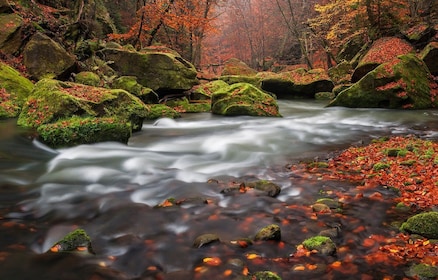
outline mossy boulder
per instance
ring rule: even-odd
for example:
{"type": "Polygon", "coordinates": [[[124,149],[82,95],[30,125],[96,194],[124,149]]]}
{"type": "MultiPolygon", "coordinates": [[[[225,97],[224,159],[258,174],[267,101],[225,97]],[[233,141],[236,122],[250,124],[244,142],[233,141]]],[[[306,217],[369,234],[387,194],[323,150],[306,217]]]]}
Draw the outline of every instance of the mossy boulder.
{"type": "Polygon", "coordinates": [[[197,76],[197,72],[194,66],[180,56],[172,52],[160,52],[156,50],[145,50],[142,52],[131,50],[117,48],[107,48],[100,51],[106,61],[112,61],[111,67],[117,72],[119,76],[135,76],[139,84],[145,87],[149,88],[158,93],[160,99],[170,93],[182,92],[191,89],[194,85],[198,84],[197,76]]]}
{"type": "Polygon", "coordinates": [[[266,241],[268,240],[281,241],[281,230],[279,226],[275,224],[271,224],[271,225],[266,226],[259,230],[256,234],[254,238],[255,241],[266,241]]]}
{"type": "Polygon", "coordinates": [[[131,135],[131,128],[130,123],[113,118],[99,118],[89,117],[85,118],[77,117],[73,117],[68,119],[60,120],[56,122],[39,126],[37,130],[40,140],[44,143],[53,148],[57,148],[73,146],[84,144],[88,144],[100,142],[114,141],[123,143],[127,143],[131,135]]]}
{"type": "Polygon", "coordinates": [[[72,69],[75,63],[75,58],[64,49],[61,45],[42,33],[38,32],[32,36],[32,38],[26,45],[23,52],[23,62],[32,78],[39,80],[43,78],[53,78],[69,76],[72,69]]]}
{"type": "Polygon", "coordinates": [[[146,104],[153,104],[158,103],[159,99],[158,98],[158,94],[156,93],[150,88],[145,87],[138,83],[137,77],[133,76],[121,76],[114,80],[111,87],[116,88],[123,89],[138,97],[146,104]]]}
{"type": "Polygon", "coordinates": [[[430,239],[438,239],[438,212],[425,212],[427,213],[422,213],[411,217],[405,222],[401,225],[400,230],[406,232],[420,235],[430,239]]]}
{"type": "Polygon", "coordinates": [[[237,83],[216,91],[212,94],[211,109],[212,113],[222,115],[227,115],[231,116],[236,115],[262,116],[279,117],[281,116],[278,109],[278,105],[275,99],[270,95],[264,92],[252,85],[247,83],[237,83]]]}
{"type": "Polygon", "coordinates": [[[240,279],[245,280],[279,280],[283,279],[273,272],[269,271],[258,271],[251,274],[242,278],[240,279]]]}
{"type": "Polygon", "coordinates": [[[413,51],[413,47],[409,43],[402,39],[394,37],[386,37],[375,41],[367,52],[359,62],[352,75],[351,79],[354,83],[358,81],[381,64],[386,63],[393,60],[397,58],[397,56],[407,54],[413,51]]]}
{"type": "Polygon", "coordinates": [[[328,70],[328,74],[330,78],[336,85],[350,83],[353,70],[352,66],[349,62],[345,61],[342,62],[333,67],[328,70]]]}
{"type": "Polygon", "coordinates": [[[317,69],[307,70],[303,68],[299,68],[292,71],[277,73],[271,73],[270,75],[266,75],[261,81],[261,88],[276,95],[280,99],[293,99],[297,98],[314,99],[317,92],[331,92],[334,86],[333,83],[325,70],[321,69],[317,69]]]}
{"type": "Polygon", "coordinates": [[[96,73],[88,71],[84,71],[75,75],[75,82],[78,83],[91,86],[99,86],[101,81],[100,77],[96,73]]]}
{"type": "Polygon", "coordinates": [[[0,0],[0,13],[12,13],[13,11],[10,5],[7,0],[0,0]]]}
{"type": "Polygon", "coordinates": [[[0,63],[0,119],[5,118],[13,118],[18,116],[20,112],[21,108],[24,103],[26,99],[30,94],[33,88],[33,83],[23,76],[17,71],[11,67],[1,62],[0,63]]]}
{"type": "Polygon", "coordinates": [[[272,197],[276,197],[281,191],[281,187],[274,183],[270,181],[264,180],[257,180],[259,181],[249,182],[245,183],[245,186],[250,188],[254,188],[255,189],[263,192],[267,195],[272,197]]]}
{"type": "Polygon", "coordinates": [[[424,48],[420,55],[420,57],[424,62],[428,68],[432,75],[438,75],[438,42],[431,42],[424,48]]]}
{"type": "Polygon", "coordinates": [[[5,14],[0,13],[0,50],[5,53],[9,54],[13,54],[17,52],[20,48],[22,43],[21,32],[21,27],[23,23],[23,19],[18,15],[14,13],[3,13],[5,14]]]}
{"type": "Polygon", "coordinates": [[[324,236],[319,236],[319,235],[307,239],[303,241],[302,245],[308,250],[310,251],[315,250],[324,255],[334,255],[336,252],[336,246],[334,242],[332,241],[330,237],[324,236]]]}
{"type": "Polygon", "coordinates": [[[146,107],[147,107],[149,112],[148,113],[145,119],[149,120],[153,120],[161,118],[172,118],[170,119],[178,118],[181,116],[179,112],[176,111],[172,108],[164,104],[147,104],[146,107]]]}
{"type": "Polygon", "coordinates": [[[418,264],[415,264],[410,267],[406,274],[411,277],[415,277],[415,279],[420,279],[425,280],[430,279],[430,280],[434,279],[438,279],[438,266],[425,264],[426,263],[422,263],[418,264]]]}
{"type": "Polygon", "coordinates": [[[87,233],[82,229],[76,229],[65,236],[51,247],[49,251],[54,253],[69,252],[87,252],[93,254],[95,254],[92,247],[91,240],[87,233]]]}
{"type": "Polygon", "coordinates": [[[224,75],[218,78],[228,84],[243,83],[248,83],[253,85],[257,87],[260,87],[261,83],[261,79],[255,75],[251,76],[237,75],[224,75]]]}
{"type": "Polygon", "coordinates": [[[350,87],[340,92],[337,96],[328,106],[340,106],[356,108],[371,108],[410,109],[423,109],[436,107],[438,103],[435,97],[431,94],[432,90],[432,86],[437,84],[432,79],[425,64],[412,53],[407,55],[402,55],[392,61],[382,64],[364,76],[361,80],[350,87]]]}
{"type": "Polygon", "coordinates": [[[213,93],[229,86],[230,85],[222,80],[215,80],[210,82],[194,86],[191,92],[191,99],[194,100],[211,100],[211,97],[213,93]]]}
{"type": "Polygon", "coordinates": [[[17,122],[19,126],[28,127],[38,127],[44,124],[54,123],[62,119],[67,119],[73,116],[91,117],[112,117],[126,122],[130,122],[134,132],[142,128],[143,119],[147,118],[149,111],[145,104],[141,102],[138,98],[123,90],[119,89],[110,89],[88,86],[80,84],[49,79],[43,79],[37,83],[24,105],[17,122]]]}
{"type": "Polygon", "coordinates": [[[247,64],[240,60],[236,58],[231,58],[224,63],[224,68],[222,72],[221,76],[255,76],[257,73],[257,71],[249,67],[247,64]]]}

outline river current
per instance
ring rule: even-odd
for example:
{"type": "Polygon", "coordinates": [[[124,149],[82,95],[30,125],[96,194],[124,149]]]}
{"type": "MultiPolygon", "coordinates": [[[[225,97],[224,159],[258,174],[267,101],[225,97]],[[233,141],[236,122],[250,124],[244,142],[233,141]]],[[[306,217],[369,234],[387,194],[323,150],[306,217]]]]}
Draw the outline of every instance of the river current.
{"type": "MultiPolygon", "coordinates": [[[[101,143],[56,150],[51,149],[29,136],[29,132],[18,129],[12,121],[0,121],[0,279],[124,279],[235,279],[245,268],[250,271],[269,270],[276,272],[285,279],[301,279],[292,268],[295,264],[284,261],[304,238],[309,237],[321,230],[321,225],[306,217],[306,213],[293,207],[308,207],[329,187],[348,191],[349,185],[328,185],[324,182],[306,182],[294,176],[286,166],[303,160],[326,159],[333,152],[355,145],[361,145],[381,136],[413,134],[432,139],[438,136],[437,110],[408,111],[373,109],[324,108],[324,103],[312,101],[279,101],[281,118],[231,117],[216,116],[208,113],[188,114],[175,120],[165,118],[144,123],[142,130],[134,134],[127,145],[116,143],[101,143]],[[56,241],[75,228],[84,228],[92,239],[95,255],[87,256],[72,254],[45,254],[56,241]],[[270,180],[282,187],[280,195],[274,198],[255,193],[240,195],[226,195],[220,191],[230,185],[258,179],[270,180]],[[231,245],[233,240],[253,236],[261,227],[278,222],[282,225],[282,246],[267,242],[237,249],[231,245]],[[193,248],[193,239],[206,232],[218,235],[221,241],[217,244],[203,248],[193,248]],[[159,208],[155,206],[170,198],[186,202],[177,207],[159,208]],[[222,264],[203,267],[202,259],[213,256],[219,258],[222,264]],[[247,259],[249,253],[264,257],[258,262],[247,259]]],[[[362,237],[374,233],[387,234],[385,211],[387,205],[371,202],[367,205],[351,205],[349,215],[356,221],[368,226],[362,237]]],[[[359,257],[357,261],[362,270],[355,273],[373,275],[380,279],[387,274],[403,277],[403,271],[379,266],[369,266],[359,257]]],[[[303,276],[312,279],[357,279],[355,275],[329,275],[323,270],[303,276]]],[[[351,251],[356,255],[367,255],[364,248],[351,246],[351,251]]],[[[344,223],[343,228],[345,238],[354,230],[344,223]]],[[[322,258],[316,261],[322,263],[333,261],[322,258]]],[[[346,221],[322,221],[327,224],[346,221]]]]}

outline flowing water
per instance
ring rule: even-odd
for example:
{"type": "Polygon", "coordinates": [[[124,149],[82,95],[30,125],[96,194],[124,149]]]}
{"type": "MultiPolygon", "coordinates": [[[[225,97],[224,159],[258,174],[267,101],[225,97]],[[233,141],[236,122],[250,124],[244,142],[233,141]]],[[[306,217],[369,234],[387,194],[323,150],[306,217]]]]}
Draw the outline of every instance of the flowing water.
{"type": "Polygon", "coordinates": [[[389,207],[385,203],[372,200],[346,206],[345,219],[333,216],[316,221],[310,217],[308,209],[311,204],[330,190],[349,192],[353,186],[346,183],[307,181],[294,174],[287,168],[288,164],[310,159],[326,159],[334,151],[368,142],[374,138],[386,135],[416,134],[433,139],[438,136],[437,111],[407,111],[368,109],[325,108],[323,103],[312,101],[279,101],[282,118],[222,117],[209,114],[188,114],[177,120],[165,119],[145,123],[141,131],[133,135],[128,144],[103,143],[53,150],[32,139],[27,131],[18,130],[12,121],[0,121],[0,279],[116,279],[234,279],[246,269],[250,271],[273,270],[285,279],[356,279],[364,274],[380,279],[386,275],[401,277],[405,274],[402,269],[381,264],[368,264],[364,257],[369,249],[360,246],[361,240],[371,234],[391,235],[385,210],[389,207]],[[318,264],[318,268],[306,274],[293,268],[307,261],[292,257],[297,245],[305,239],[335,225],[342,226],[342,234],[336,241],[337,245],[348,247],[348,252],[333,256],[307,260],[318,264]],[[67,233],[76,228],[84,228],[91,237],[95,255],[61,254],[45,254],[53,244],[67,233]],[[220,192],[227,187],[260,179],[270,180],[282,188],[280,195],[274,198],[255,192],[229,194],[220,192]],[[235,246],[233,240],[254,236],[259,229],[273,223],[279,224],[282,231],[282,242],[257,242],[245,248],[235,246]],[[328,268],[328,263],[352,258],[359,269],[348,274],[337,274],[328,268]],[[217,234],[221,241],[201,248],[193,248],[193,240],[205,233],[217,234]],[[178,206],[162,208],[155,207],[170,197],[182,202],[178,206]],[[218,257],[222,263],[215,265],[205,265],[202,260],[207,257],[218,257]],[[365,225],[366,230],[358,233],[353,230],[359,225],[365,225]],[[248,258],[249,253],[260,257],[255,259],[248,258]]]}

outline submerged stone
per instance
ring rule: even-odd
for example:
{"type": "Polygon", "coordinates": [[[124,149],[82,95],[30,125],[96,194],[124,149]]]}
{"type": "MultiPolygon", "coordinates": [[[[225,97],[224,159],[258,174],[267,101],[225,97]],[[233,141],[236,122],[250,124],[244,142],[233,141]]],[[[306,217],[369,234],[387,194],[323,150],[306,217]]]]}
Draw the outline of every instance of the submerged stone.
{"type": "Polygon", "coordinates": [[[193,247],[198,248],[200,248],[211,244],[215,242],[220,242],[220,239],[218,235],[208,233],[210,234],[204,234],[199,236],[195,239],[193,243],[193,247]]]}
{"type": "Polygon", "coordinates": [[[265,180],[260,180],[258,181],[245,183],[246,188],[247,187],[252,188],[265,192],[268,196],[275,197],[281,192],[281,187],[277,185],[272,182],[265,180]]]}
{"type": "Polygon", "coordinates": [[[280,241],[281,239],[281,230],[279,226],[275,224],[272,224],[265,227],[258,231],[254,238],[255,241],[265,241],[269,240],[280,241]]]}

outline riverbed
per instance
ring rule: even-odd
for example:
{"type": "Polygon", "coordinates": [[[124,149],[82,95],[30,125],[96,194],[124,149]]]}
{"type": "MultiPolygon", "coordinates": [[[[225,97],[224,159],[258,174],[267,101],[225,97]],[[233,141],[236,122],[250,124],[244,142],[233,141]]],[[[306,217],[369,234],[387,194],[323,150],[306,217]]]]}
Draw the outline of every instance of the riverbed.
{"type": "MultiPolygon", "coordinates": [[[[141,131],[133,135],[127,145],[116,143],[101,143],[56,150],[51,149],[32,137],[32,133],[16,127],[14,121],[0,121],[0,279],[234,279],[246,273],[269,270],[286,279],[356,279],[365,274],[380,280],[385,276],[404,277],[403,268],[365,262],[368,248],[360,246],[361,240],[372,234],[391,236],[390,218],[386,214],[389,204],[372,200],[346,206],[342,217],[332,216],[315,220],[308,209],[317,199],[326,196],[333,190],[347,192],[354,186],[347,183],[304,180],[290,170],[290,164],[302,161],[319,161],[328,159],[335,153],[352,145],[363,145],[378,137],[413,134],[434,140],[438,137],[437,110],[408,111],[377,109],[324,108],[324,101],[278,101],[283,118],[225,117],[205,113],[184,115],[179,119],[163,119],[145,122],[141,131]],[[334,256],[320,256],[309,259],[292,259],[297,246],[305,239],[324,229],[342,226],[342,235],[335,241],[339,247],[348,247],[348,251],[334,256]],[[75,228],[83,228],[90,235],[95,255],[46,253],[55,242],[75,228]],[[281,193],[274,198],[256,191],[227,194],[224,189],[255,180],[270,180],[281,187],[281,193]],[[236,241],[253,237],[260,228],[273,223],[281,225],[282,242],[256,242],[248,246],[236,246],[236,241]],[[330,263],[353,258],[360,270],[347,274],[331,271],[330,263]],[[218,235],[221,241],[201,248],[193,248],[195,238],[206,233],[218,235]],[[319,268],[303,273],[295,267],[311,263],[319,268]],[[156,207],[168,198],[179,202],[178,206],[156,207]],[[205,259],[211,257],[221,261],[214,264],[204,263],[205,259]],[[360,224],[367,228],[359,233],[354,231],[360,224]]],[[[392,194],[382,193],[389,198],[392,194]]]]}

